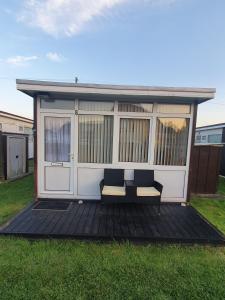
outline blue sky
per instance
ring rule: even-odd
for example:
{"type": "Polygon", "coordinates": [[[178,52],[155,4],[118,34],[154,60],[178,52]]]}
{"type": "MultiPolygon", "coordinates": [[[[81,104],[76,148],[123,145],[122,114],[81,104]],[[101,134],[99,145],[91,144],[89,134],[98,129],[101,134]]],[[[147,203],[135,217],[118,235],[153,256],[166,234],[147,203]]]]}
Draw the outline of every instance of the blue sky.
{"type": "Polygon", "coordinates": [[[210,124],[220,122],[225,122],[225,0],[73,0],[12,0],[1,2],[0,13],[0,86],[1,90],[0,103],[0,109],[32,118],[32,102],[30,98],[16,90],[15,79],[19,78],[51,80],[73,81],[75,76],[79,76],[79,82],[84,82],[118,84],[132,84],[160,86],[174,86],[213,87],[217,88],[216,99],[205,104],[200,105],[198,115],[198,125],[210,124]]]}

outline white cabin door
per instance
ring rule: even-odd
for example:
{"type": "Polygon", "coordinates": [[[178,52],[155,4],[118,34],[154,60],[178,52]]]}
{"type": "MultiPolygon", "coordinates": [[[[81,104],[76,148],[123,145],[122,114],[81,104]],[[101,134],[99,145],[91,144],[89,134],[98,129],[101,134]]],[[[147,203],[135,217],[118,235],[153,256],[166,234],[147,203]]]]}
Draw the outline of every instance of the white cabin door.
{"type": "Polygon", "coordinates": [[[41,189],[41,193],[55,195],[62,195],[62,197],[70,196],[74,194],[74,114],[64,114],[42,113],[41,116],[41,153],[42,157],[41,160],[41,183],[40,181],[41,189]]]}

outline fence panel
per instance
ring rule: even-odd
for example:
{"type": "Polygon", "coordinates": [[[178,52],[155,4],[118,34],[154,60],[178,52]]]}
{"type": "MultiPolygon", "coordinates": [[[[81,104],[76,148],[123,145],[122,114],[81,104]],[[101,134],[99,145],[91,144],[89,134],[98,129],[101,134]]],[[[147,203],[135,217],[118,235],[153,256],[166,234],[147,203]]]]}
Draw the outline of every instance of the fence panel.
{"type": "Polygon", "coordinates": [[[208,194],[212,194],[216,193],[217,189],[218,179],[220,167],[220,163],[222,150],[222,146],[208,145],[197,145],[193,147],[190,164],[190,192],[193,193],[208,194]]]}

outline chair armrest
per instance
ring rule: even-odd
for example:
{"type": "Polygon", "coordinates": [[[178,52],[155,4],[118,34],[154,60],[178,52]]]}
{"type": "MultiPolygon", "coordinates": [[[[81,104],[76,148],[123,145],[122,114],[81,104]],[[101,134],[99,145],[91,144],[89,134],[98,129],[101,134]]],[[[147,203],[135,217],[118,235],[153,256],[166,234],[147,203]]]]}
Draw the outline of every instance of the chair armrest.
{"type": "Polygon", "coordinates": [[[104,179],[102,179],[99,184],[100,188],[100,189],[101,194],[104,186],[104,179]]]}
{"type": "Polygon", "coordinates": [[[163,185],[156,181],[155,182],[154,180],[153,185],[160,193],[162,193],[163,187],[163,185]]]}

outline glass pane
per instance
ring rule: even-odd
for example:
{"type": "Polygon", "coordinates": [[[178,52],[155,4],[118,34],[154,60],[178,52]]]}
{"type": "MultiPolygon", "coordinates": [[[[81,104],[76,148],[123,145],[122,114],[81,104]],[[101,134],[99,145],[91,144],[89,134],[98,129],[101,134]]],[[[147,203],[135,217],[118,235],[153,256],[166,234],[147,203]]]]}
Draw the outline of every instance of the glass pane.
{"type": "Polygon", "coordinates": [[[45,161],[52,162],[69,162],[70,160],[70,147],[71,131],[71,127],[70,118],[56,117],[45,117],[45,161]]]}
{"type": "Polygon", "coordinates": [[[79,110],[90,111],[114,111],[114,102],[109,102],[91,101],[79,101],[79,110]]]}
{"type": "Polygon", "coordinates": [[[113,139],[113,116],[89,115],[79,115],[79,135],[78,144],[79,146],[78,161],[82,163],[112,163],[113,139]]]}
{"type": "Polygon", "coordinates": [[[190,112],[190,105],[170,104],[158,104],[157,108],[157,112],[162,113],[178,113],[189,114],[190,112]]]}
{"type": "Polygon", "coordinates": [[[121,112],[152,112],[153,108],[153,104],[149,103],[122,103],[122,102],[118,104],[118,111],[121,112]]]}
{"type": "Polygon", "coordinates": [[[41,108],[48,109],[64,109],[66,110],[75,109],[75,101],[73,100],[55,100],[51,101],[41,100],[41,108]]]}
{"type": "Polygon", "coordinates": [[[196,135],[195,140],[196,143],[200,143],[201,141],[201,136],[200,135],[196,135]]]}
{"type": "Polygon", "coordinates": [[[221,143],[222,141],[222,134],[211,134],[213,135],[209,135],[208,138],[208,142],[211,143],[221,143]]]}
{"type": "Polygon", "coordinates": [[[122,118],[120,121],[120,132],[119,155],[119,162],[139,162],[141,163],[148,162],[148,153],[149,135],[150,121],[145,119],[139,119],[122,118]]]}
{"type": "Polygon", "coordinates": [[[186,161],[188,140],[189,123],[189,119],[179,118],[158,118],[157,121],[156,135],[155,146],[155,165],[171,165],[182,166],[186,165],[186,161]]]}

